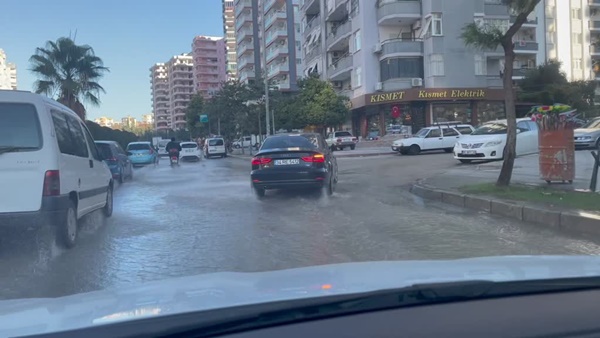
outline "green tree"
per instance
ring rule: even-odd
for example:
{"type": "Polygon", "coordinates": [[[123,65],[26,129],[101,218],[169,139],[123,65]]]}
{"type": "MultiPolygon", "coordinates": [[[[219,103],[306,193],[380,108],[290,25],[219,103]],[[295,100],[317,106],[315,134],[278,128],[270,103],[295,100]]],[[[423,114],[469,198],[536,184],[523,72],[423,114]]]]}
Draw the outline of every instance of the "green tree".
{"type": "Polygon", "coordinates": [[[246,104],[249,100],[256,100],[255,94],[250,87],[238,81],[231,81],[224,84],[222,88],[211,98],[205,106],[205,112],[208,116],[210,121],[210,133],[219,133],[224,136],[231,139],[235,137],[240,132],[256,132],[258,124],[256,109],[246,104]]]}
{"type": "Polygon", "coordinates": [[[341,124],[347,119],[349,112],[347,105],[347,98],[339,95],[338,96],[330,82],[320,80],[318,77],[312,76],[299,81],[300,92],[297,101],[298,107],[292,112],[296,113],[297,119],[293,125],[315,126],[324,130],[326,127],[333,127],[341,124]]]}
{"type": "Polygon", "coordinates": [[[204,125],[199,121],[200,115],[202,115],[204,110],[204,100],[201,95],[195,94],[191,99],[186,109],[185,114],[186,121],[188,129],[193,138],[196,138],[200,136],[204,136],[204,125]]]}
{"type": "Polygon", "coordinates": [[[503,87],[505,91],[505,107],[508,127],[506,148],[504,152],[504,159],[501,171],[496,184],[498,186],[508,186],[510,183],[516,155],[516,119],[515,94],[513,90],[513,63],[515,59],[513,37],[527,20],[528,16],[532,13],[541,0],[501,0],[501,3],[507,6],[510,12],[516,16],[512,25],[505,31],[498,26],[474,23],[470,23],[464,27],[461,36],[465,44],[483,50],[494,50],[501,46],[504,51],[505,67],[503,75],[503,87]]]}
{"type": "Polygon", "coordinates": [[[54,41],[47,41],[46,46],[36,48],[35,54],[30,57],[31,71],[39,78],[34,84],[34,92],[44,94],[55,99],[73,110],[85,121],[86,111],[83,102],[98,106],[100,102],[100,93],[105,93],[104,88],[98,82],[109,69],[103,65],[102,59],[95,55],[94,50],[88,45],[78,45],[70,38],[62,37],[54,41]]]}

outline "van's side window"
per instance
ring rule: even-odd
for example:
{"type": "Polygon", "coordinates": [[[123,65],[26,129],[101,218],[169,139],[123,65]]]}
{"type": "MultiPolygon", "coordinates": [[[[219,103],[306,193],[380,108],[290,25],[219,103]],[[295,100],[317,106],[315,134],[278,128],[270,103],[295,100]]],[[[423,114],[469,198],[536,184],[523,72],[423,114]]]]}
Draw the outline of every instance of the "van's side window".
{"type": "Polygon", "coordinates": [[[60,151],[64,154],[72,155],[80,157],[88,157],[88,151],[81,128],[78,128],[78,120],[56,110],[52,110],[51,113],[60,151]]]}
{"type": "Polygon", "coordinates": [[[97,147],[92,137],[86,127],[80,124],[80,126],[83,130],[93,158],[99,161],[102,161],[102,156],[101,156],[97,147]]]}

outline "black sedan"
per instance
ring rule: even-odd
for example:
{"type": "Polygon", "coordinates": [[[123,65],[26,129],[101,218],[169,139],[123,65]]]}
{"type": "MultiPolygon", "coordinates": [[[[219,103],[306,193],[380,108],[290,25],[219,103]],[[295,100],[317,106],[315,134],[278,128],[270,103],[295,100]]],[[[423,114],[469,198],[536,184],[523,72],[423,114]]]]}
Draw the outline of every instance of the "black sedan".
{"type": "Polygon", "coordinates": [[[320,134],[312,133],[302,134],[280,134],[268,137],[252,160],[251,183],[254,191],[259,198],[264,197],[266,190],[275,189],[314,188],[325,192],[331,196],[338,179],[338,171],[336,159],[328,148],[324,139],[320,134]]]}

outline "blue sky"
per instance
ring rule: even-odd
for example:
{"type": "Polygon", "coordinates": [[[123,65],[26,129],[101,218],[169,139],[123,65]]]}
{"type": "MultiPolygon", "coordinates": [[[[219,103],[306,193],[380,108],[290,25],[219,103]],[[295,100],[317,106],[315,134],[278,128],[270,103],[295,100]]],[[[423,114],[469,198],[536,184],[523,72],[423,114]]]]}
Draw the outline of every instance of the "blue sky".
{"type": "Polygon", "coordinates": [[[223,36],[222,0],[187,0],[165,1],[143,0],[2,0],[0,15],[0,47],[7,53],[8,61],[17,64],[18,89],[31,90],[36,79],[29,70],[29,58],[34,52],[36,47],[43,46],[47,40],[53,40],[77,32],[76,43],[91,45],[110,71],[100,82],[108,93],[101,96],[102,103],[100,107],[87,106],[89,119],[105,116],[117,118],[129,115],[137,117],[151,112],[149,69],[155,62],[166,62],[171,56],[190,51],[193,37],[197,35],[223,36]]]}

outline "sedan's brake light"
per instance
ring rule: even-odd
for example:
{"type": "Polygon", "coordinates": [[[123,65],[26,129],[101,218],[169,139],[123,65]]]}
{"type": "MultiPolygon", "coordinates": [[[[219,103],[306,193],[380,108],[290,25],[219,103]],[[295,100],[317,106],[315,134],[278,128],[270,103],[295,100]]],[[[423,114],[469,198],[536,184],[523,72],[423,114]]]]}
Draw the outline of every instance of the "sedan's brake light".
{"type": "Polygon", "coordinates": [[[302,160],[306,162],[317,163],[323,163],[325,162],[325,158],[323,154],[313,154],[315,155],[304,157],[302,157],[302,160]]]}
{"type": "Polygon", "coordinates": [[[252,160],[252,165],[264,165],[269,163],[273,161],[272,160],[271,158],[260,158],[254,157],[252,160]]]}
{"type": "Polygon", "coordinates": [[[60,195],[60,175],[58,170],[50,170],[45,172],[43,187],[43,196],[56,196],[60,195]]]}
{"type": "Polygon", "coordinates": [[[355,137],[352,138],[353,141],[357,141],[358,139],[355,137]]]}
{"type": "Polygon", "coordinates": [[[339,143],[343,142],[342,141],[341,137],[340,139],[339,137],[336,141],[339,143]]]}

